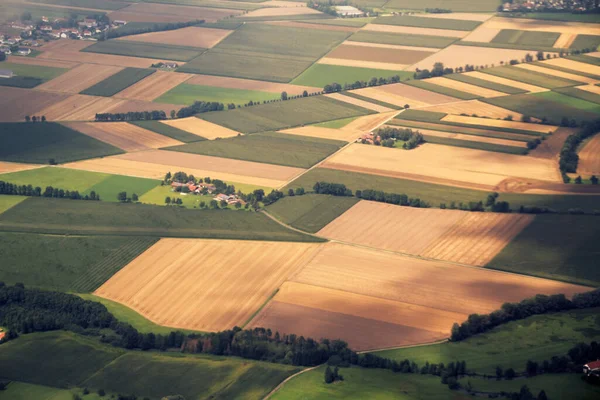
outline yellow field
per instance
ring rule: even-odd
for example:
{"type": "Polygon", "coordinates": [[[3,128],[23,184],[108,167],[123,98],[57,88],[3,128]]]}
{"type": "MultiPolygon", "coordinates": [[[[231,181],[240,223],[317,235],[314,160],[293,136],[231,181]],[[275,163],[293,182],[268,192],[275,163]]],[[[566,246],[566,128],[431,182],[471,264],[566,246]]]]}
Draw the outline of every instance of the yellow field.
{"type": "Polygon", "coordinates": [[[553,47],[558,48],[569,48],[577,37],[577,34],[567,33],[562,33],[558,39],[556,41],[553,46],[553,47]]]}
{"type": "Polygon", "coordinates": [[[54,91],[58,92],[76,94],[124,69],[120,67],[110,66],[104,66],[88,64],[82,64],[55,78],[37,87],[38,90],[54,91]]]}
{"type": "Polygon", "coordinates": [[[195,117],[189,117],[180,119],[160,121],[163,123],[168,125],[185,131],[204,138],[211,140],[218,138],[226,138],[241,135],[241,133],[229,129],[195,117]]]}
{"type": "Polygon", "coordinates": [[[595,134],[583,147],[579,153],[579,161],[577,171],[580,174],[587,176],[595,175],[596,176],[600,175],[600,134],[595,134]]]}
{"type": "Polygon", "coordinates": [[[185,83],[207,86],[212,86],[226,88],[251,90],[266,91],[264,92],[279,93],[286,91],[290,95],[301,95],[305,89],[309,93],[314,93],[322,91],[322,88],[304,86],[280,83],[262,81],[246,79],[196,74],[185,83]]]}
{"type": "Polygon", "coordinates": [[[547,32],[554,32],[578,34],[596,35],[600,35],[600,25],[594,24],[575,22],[550,21],[533,19],[517,18],[510,18],[494,17],[483,24],[482,27],[496,29],[508,29],[532,31],[547,32]]]}
{"type": "Polygon", "coordinates": [[[592,84],[599,82],[597,79],[590,78],[583,76],[565,72],[530,64],[517,64],[516,67],[530,71],[537,72],[544,74],[558,77],[572,80],[585,83],[592,84]]]}
{"type": "Polygon", "coordinates": [[[374,43],[361,42],[357,42],[349,40],[343,42],[343,45],[359,46],[371,48],[382,48],[387,49],[402,50],[421,51],[434,53],[440,50],[436,48],[423,47],[413,46],[395,45],[374,43]]]}
{"type": "Polygon", "coordinates": [[[0,161],[0,174],[1,174],[20,171],[33,169],[42,167],[42,165],[32,164],[27,164],[8,162],[0,161]]]}
{"type": "Polygon", "coordinates": [[[486,98],[503,96],[507,95],[505,93],[481,87],[447,78],[441,77],[433,77],[435,78],[426,79],[425,81],[430,83],[472,94],[478,96],[486,98]]]}
{"type": "Polygon", "coordinates": [[[418,100],[414,100],[411,98],[406,97],[386,91],[378,87],[368,87],[353,91],[354,93],[371,98],[375,100],[380,101],[398,106],[403,108],[407,103],[411,108],[422,107],[426,107],[431,105],[431,104],[418,100]]]}
{"type": "Polygon", "coordinates": [[[244,18],[279,16],[303,15],[308,14],[321,14],[321,12],[314,9],[304,6],[302,7],[288,7],[266,8],[259,9],[251,11],[243,15],[244,18]]]}
{"type": "Polygon", "coordinates": [[[243,325],[260,307],[284,281],[296,273],[315,254],[321,244],[288,243],[284,242],[176,239],[162,239],[116,274],[96,291],[96,295],[124,304],[154,322],[166,326],[204,331],[219,331],[243,325]]]}
{"type": "Polygon", "coordinates": [[[65,123],[65,125],[84,134],[129,152],[139,151],[179,145],[184,144],[177,140],[156,133],[126,122],[93,122],[89,123],[83,122],[74,122],[70,123],[65,123]]]}
{"type": "MultiPolygon", "coordinates": [[[[467,101],[457,101],[450,103],[438,105],[422,108],[423,110],[437,112],[441,112],[451,114],[462,114],[475,115],[489,118],[481,119],[483,121],[487,121],[492,118],[504,118],[511,115],[516,120],[521,118],[522,114],[477,100],[469,100],[467,101]]],[[[547,128],[552,130],[552,127],[547,128]]]]}
{"type": "Polygon", "coordinates": [[[395,110],[388,112],[368,115],[357,118],[344,127],[343,129],[346,130],[358,131],[362,133],[366,133],[371,131],[382,125],[386,122],[395,117],[400,111],[395,110]]]}
{"type": "Polygon", "coordinates": [[[582,86],[578,86],[577,89],[583,90],[596,94],[600,95],[600,86],[592,85],[586,85],[582,86]]]}
{"type": "Polygon", "coordinates": [[[426,28],[402,26],[398,26],[377,24],[368,24],[361,29],[367,31],[407,34],[425,35],[449,37],[462,38],[466,36],[469,32],[456,30],[426,28]]]}
{"type": "Polygon", "coordinates": [[[393,111],[393,109],[359,99],[352,97],[343,95],[339,93],[331,93],[324,96],[332,98],[336,100],[354,105],[381,113],[393,111]]]}
{"type": "Polygon", "coordinates": [[[126,100],[115,99],[111,98],[74,94],[65,99],[36,112],[31,114],[40,115],[45,115],[48,121],[89,121],[94,120],[96,114],[108,112],[113,109],[126,102],[126,100]]]}
{"type": "Polygon", "coordinates": [[[469,72],[463,73],[464,75],[504,85],[513,87],[527,91],[533,93],[549,91],[549,89],[521,82],[508,79],[477,71],[473,71],[469,72]]]}
{"type": "Polygon", "coordinates": [[[151,101],[189,79],[194,75],[182,73],[176,73],[161,71],[156,71],[156,72],[129,87],[114,95],[117,98],[134,99],[138,100],[151,101]]]}
{"type": "Polygon", "coordinates": [[[600,66],[590,64],[576,61],[563,58],[557,58],[555,59],[547,60],[542,63],[570,69],[576,71],[582,72],[586,72],[591,74],[600,75],[600,66]]]}
{"type": "Polygon", "coordinates": [[[440,120],[442,121],[455,122],[465,124],[483,125],[488,126],[506,128],[519,129],[542,133],[549,133],[555,131],[558,127],[552,126],[514,121],[495,120],[493,119],[471,117],[456,115],[448,115],[440,120]]]}
{"type": "Polygon", "coordinates": [[[350,142],[355,140],[362,135],[362,132],[345,128],[339,129],[335,129],[313,126],[306,126],[297,128],[287,129],[278,132],[287,134],[320,138],[339,140],[350,142]]]}
{"type": "MultiPolygon", "coordinates": [[[[505,139],[493,138],[480,136],[465,134],[460,134],[442,131],[432,130],[428,129],[418,128],[418,131],[424,135],[437,137],[458,139],[459,140],[463,140],[473,142],[487,143],[507,146],[518,147],[526,148],[528,143],[520,141],[505,139]]],[[[402,126],[396,125],[390,127],[397,128],[402,126]]],[[[408,129],[416,129],[409,127],[401,127],[408,129]]]]}

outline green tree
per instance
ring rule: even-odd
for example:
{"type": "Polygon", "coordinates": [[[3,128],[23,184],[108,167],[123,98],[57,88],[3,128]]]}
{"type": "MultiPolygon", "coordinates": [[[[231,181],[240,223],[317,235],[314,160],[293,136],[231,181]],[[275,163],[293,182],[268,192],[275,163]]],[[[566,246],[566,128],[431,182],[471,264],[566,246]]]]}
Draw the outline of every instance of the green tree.
{"type": "Polygon", "coordinates": [[[236,209],[240,209],[242,206],[243,205],[239,202],[237,202],[236,201],[235,206],[236,209]]]}
{"type": "Polygon", "coordinates": [[[219,202],[221,208],[226,208],[228,204],[227,201],[223,200],[221,200],[220,203],[219,202]]]}
{"type": "Polygon", "coordinates": [[[124,190],[123,192],[119,192],[117,196],[117,200],[121,202],[126,202],[127,200],[127,194],[124,190]]]}
{"type": "Polygon", "coordinates": [[[333,382],[334,380],[334,376],[332,371],[330,367],[328,366],[327,365],[324,375],[324,379],[325,383],[329,384],[333,382]]]}
{"type": "Polygon", "coordinates": [[[171,199],[168,195],[165,199],[165,204],[167,204],[167,205],[171,204],[171,199]]]}
{"type": "Polygon", "coordinates": [[[497,366],[495,371],[496,377],[497,380],[501,380],[503,376],[503,368],[502,370],[501,366],[497,366]]]}
{"type": "Polygon", "coordinates": [[[544,390],[541,390],[538,395],[537,398],[537,400],[548,400],[548,398],[544,390]]]}
{"type": "Polygon", "coordinates": [[[210,207],[213,209],[217,209],[218,207],[218,202],[215,200],[211,200],[210,203],[210,207]]]}
{"type": "Polygon", "coordinates": [[[101,390],[100,388],[97,392],[100,397],[104,397],[106,393],[105,394],[105,390],[101,388],[101,390]]]}
{"type": "Polygon", "coordinates": [[[176,116],[176,112],[175,110],[171,110],[170,115],[171,119],[174,119],[176,116]]]}
{"type": "Polygon", "coordinates": [[[305,89],[302,94],[303,97],[308,97],[308,93],[305,89]]]}
{"type": "Polygon", "coordinates": [[[592,175],[590,179],[591,183],[595,185],[597,185],[599,180],[595,175],[592,175]]]}
{"type": "Polygon", "coordinates": [[[516,374],[513,368],[508,368],[505,372],[504,374],[507,380],[512,380],[516,375],[516,374]]]}
{"type": "Polygon", "coordinates": [[[305,193],[305,189],[301,187],[297,188],[296,187],[295,194],[298,195],[304,195],[305,193]]]}
{"type": "Polygon", "coordinates": [[[288,191],[288,196],[295,196],[295,194],[294,190],[290,188],[288,191]]]}
{"type": "Polygon", "coordinates": [[[164,181],[167,182],[172,178],[171,172],[167,172],[167,174],[165,176],[164,181]]]}
{"type": "Polygon", "coordinates": [[[581,176],[577,176],[574,181],[577,184],[582,184],[582,180],[581,176]]]}
{"type": "Polygon", "coordinates": [[[132,201],[136,202],[140,199],[138,199],[138,195],[135,193],[133,193],[132,196],[132,201]]]}
{"type": "Polygon", "coordinates": [[[28,115],[26,115],[25,118],[26,122],[30,122],[31,121],[31,117],[28,115]]]}
{"type": "Polygon", "coordinates": [[[287,92],[283,91],[281,94],[281,100],[285,100],[284,101],[288,99],[288,95],[287,92]]]}

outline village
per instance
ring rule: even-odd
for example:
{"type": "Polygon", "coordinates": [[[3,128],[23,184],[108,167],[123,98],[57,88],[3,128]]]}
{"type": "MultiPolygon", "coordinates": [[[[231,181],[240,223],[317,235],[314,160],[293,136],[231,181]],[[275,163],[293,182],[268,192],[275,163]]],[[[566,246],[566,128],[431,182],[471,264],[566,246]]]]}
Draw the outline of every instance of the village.
{"type": "Polygon", "coordinates": [[[502,6],[499,6],[498,11],[507,12],[521,12],[540,11],[563,12],[561,11],[577,12],[581,13],[589,11],[596,6],[598,5],[592,1],[580,0],[515,0],[513,1],[504,2],[502,6]]]}

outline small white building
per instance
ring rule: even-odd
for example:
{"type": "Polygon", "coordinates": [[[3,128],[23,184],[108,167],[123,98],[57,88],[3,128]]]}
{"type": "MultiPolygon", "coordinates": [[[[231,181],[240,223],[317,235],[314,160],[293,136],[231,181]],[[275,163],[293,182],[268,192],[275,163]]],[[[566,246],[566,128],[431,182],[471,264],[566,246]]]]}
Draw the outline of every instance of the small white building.
{"type": "Polygon", "coordinates": [[[334,7],[338,15],[346,17],[356,17],[363,16],[364,12],[352,6],[336,6],[334,7]]]}
{"type": "Polygon", "coordinates": [[[16,54],[22,56],[26,56],[31,54],[31,49],[29,48],[19,48],[16,54]]]}
{"type": "Polygon", "coordinates": [[[9,70],[0,70],[0,78],[12,78],[14,75],[13,71],[9,70]]]}

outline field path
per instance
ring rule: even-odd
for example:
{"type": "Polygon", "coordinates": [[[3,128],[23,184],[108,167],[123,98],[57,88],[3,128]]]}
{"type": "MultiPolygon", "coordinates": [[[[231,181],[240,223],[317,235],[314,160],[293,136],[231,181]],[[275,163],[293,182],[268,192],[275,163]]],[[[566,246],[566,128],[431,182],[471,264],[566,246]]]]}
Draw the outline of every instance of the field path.
{"type": "Polygon", "coordinates": [[[306,372],[308,372],[318,368],[325,364],[321,364],[313,367],[307,368],[292,375],[287,378],[283,381],[262,399],[266,400],[270,398],[278,391],[289,381],[297,376],[306,372]]]}

